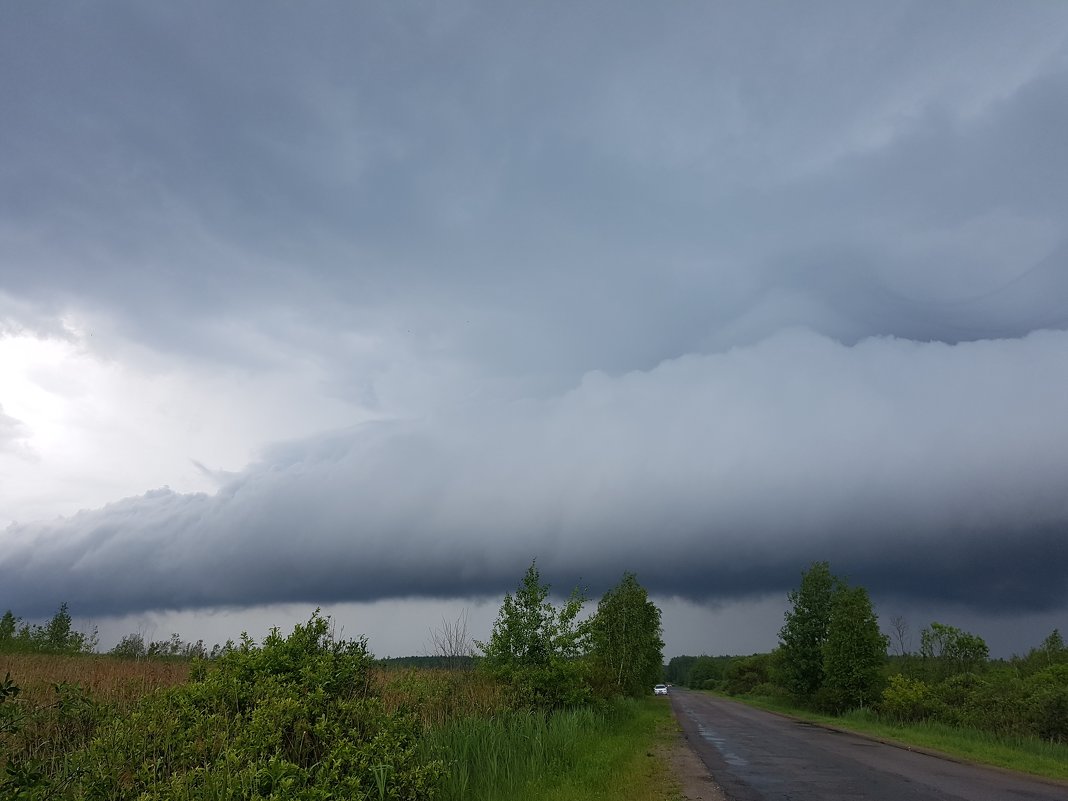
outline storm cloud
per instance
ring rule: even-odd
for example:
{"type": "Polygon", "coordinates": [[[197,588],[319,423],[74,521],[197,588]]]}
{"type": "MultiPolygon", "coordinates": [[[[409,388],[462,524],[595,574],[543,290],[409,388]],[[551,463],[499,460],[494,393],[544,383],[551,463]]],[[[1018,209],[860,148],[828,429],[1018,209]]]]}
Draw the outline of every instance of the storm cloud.
{"type": "Polygon", "coordinates": [[[1068,7],[1041,3],[720,3],[668,9],[645,4],[323,3],[315,7],[117,2],[9,8],[0,39],[0,526],[0,581],[0,606],[43,615],[64,599],[85,615],[392,599],[493,597],[510,588],[531,557],[557,582],[603,587],[630,568],[656,593],[709,605],[781,595],[810,561],[824,558],[880,596],[1011,616],[1068,610],[1068,424],[1068,181],[1068,7]]]}
{"type": "Polygon", "coordinates": [[[415,596],[464,597],[503,594],[532,557],[550,575],[604,587],[625,569],[637,570],[652,591],[699,601],[757,595],[790,587],[800,566],[824,557],[877,592],[1006,610],[1047,610],[1065,603],[1068,446],[1061,401],[1068,396],[1068,333],[1040,333],[1023,339],[950,345],[881,338],[848,347],[809,332],[795,331],[726,354],[687,357],[617,377],[594,373],[559,398],[482,409],[480,416],[374,424],[275,447],[212,495],[159,490],[54,522],[13,526],[6,533],[0,583],[35,608],[47,608],[59,590],[88,613],[299,601],[313,603],[415,596]]]}

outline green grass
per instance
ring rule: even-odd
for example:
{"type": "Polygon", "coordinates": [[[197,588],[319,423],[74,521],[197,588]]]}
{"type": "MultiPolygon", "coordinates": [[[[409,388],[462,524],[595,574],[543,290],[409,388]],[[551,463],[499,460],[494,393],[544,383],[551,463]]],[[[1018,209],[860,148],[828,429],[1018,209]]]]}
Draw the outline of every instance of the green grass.
{"type": "Polygon", "coordinates": [[[676,786],[666,767],[662,752],[676,734],[669,706],[647,698],[638,702],[619,702],[604,710],[582,709],[551,714],[509,713],[486,719],[468,718],[433,733],[431,745],[445,754],[450,762],[449,781],[441,797],[446,801],[593,801],[626,798],[632,801],[666,801],[677,798],[676,786]]]}
{"type": "Polygon", "coordinates": [[[933,750],[966,761],[1014,770],[1052,779],[1068,780],[1068,745],[1046,741],[1037,738],[1001,735],[934,722],[898,724],[881,721],[871,710],[858,710],[840,717],[819,714],[798,707],[781,698],[739,696],[732,699],[760,708],[782,713],[805,720],[865,734],[902,745],[933,750]]]}

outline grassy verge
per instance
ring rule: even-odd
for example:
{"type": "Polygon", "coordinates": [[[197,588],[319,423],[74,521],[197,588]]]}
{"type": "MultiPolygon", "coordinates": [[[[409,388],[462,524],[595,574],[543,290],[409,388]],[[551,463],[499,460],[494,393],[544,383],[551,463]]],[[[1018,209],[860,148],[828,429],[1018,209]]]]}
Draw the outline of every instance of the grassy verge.
{"type": "Polygon", "coordinates": [[[621,702],[603,711],[583,709],[550,715],[510,714],[488,719],[465,719],[435,732],[431,745],[449,755],[450,778],[441,798],[477,801],[548,801],[553,798],[574,801],[594,801],[624,798],[634,801],[667,801],[678,798],[675,784],[661,755],[674,736],[674,725],[669,706],[649,698],[639,702],[621,702]]]}
{"type": "Polygon", "coordinates": [[[1001,735],[937,723],[894,724],[883,721],[868,710],[856,711],[840,717],[817,714],[797,707],[782,699],[750,696],[724,696],[764,709],[787,714],[801,719],[861,733],[908,746],[928,749],[968,761],[1027,773],[1051,779],[1068,780],[1068,745],[1041,740],[1037,738],[1001,735]]]}

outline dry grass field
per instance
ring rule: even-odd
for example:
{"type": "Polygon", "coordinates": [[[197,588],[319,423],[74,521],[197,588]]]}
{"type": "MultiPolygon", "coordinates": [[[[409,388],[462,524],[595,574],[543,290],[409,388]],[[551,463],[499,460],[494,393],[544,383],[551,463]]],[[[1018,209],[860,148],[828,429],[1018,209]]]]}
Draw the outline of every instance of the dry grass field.
{"type": "Polygon", "coordinates": [[[0,653],[0,678],[9,673],[22,692],[22,697],[35,704],[47,703],[54,695],[54,685],[64,683],[81,685],[94,699],[123,707],[158,689],[185,683],[189,676],[190,662],[186,660],[124,660],[102,655],[65,655],[0,653]]]}

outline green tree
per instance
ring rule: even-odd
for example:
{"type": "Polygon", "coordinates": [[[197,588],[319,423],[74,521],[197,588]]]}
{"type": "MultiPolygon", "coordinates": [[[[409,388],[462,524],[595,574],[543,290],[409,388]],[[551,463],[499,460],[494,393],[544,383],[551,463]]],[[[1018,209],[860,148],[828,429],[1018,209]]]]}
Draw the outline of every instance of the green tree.
{"type": "Polygon", "coordinates": [[[729,656],[714,656],[702,655],[695,660],[686,678],[686,684],[690,687],[696,689],[714,689],[725,677],[726,673],[734,658],[729,656]]]}
{"type": "Polygon", "coordinates": [[[1064,662],[1068,662],[1068,649],[1059,630],[1055,628],[1052,632],[1043,642],[1040,648],[1046,660],[1048,665],[1058,664],[1064,662]]]}
{"type": "Polygon", "coordinates": [[[0,619],[0,650],[27,652],[66,653],[93,652],[98,642],[98,636],[95,628],[88,632],[75,631],[67,603],[62,603],[51,619],[44,625],[21,622],[9,609],[0,619]]]}
{"type": "Polygon", "coordinates": [[[763,653],[744,657],[736,657],[731,659],[725,664],[722,674],[722,686],[725,691],[732,695],[750,694],[761,685],[769,686],[771,679],[772,666],[776,655],[769,653],[763,653]]]}
{"type": "Polygon", "coordinates": [[[1011,663],[1017,674],[1023,676],[1031,676],[1048,668],[1061,664],[1068,664],[1068,650],[1058,629],[1054,629],[1043,641],[1039,646],[1031,648],[1026,657],[1013,656],[1011,663]]]}
{"type": "Polygon", "coordinates": [[[836,712],[869,705],[879,697],[883,683],[882,669],[887,659],[888,638],[879,630],[878,620],[867,592],[863,587],[848,587],[843,584],[835,592],[832,601],[826,639],[823,645],[823,686],[820,693],[824,705],[836,712]]]}
{"type": "Polygon", "coordinates": [[[595,685],[605,693],[636,697],[650,694],[654,684],[661,680],[664,671],[661,611],[648,597],[647,591],[642,587],[633,573],[625,572],[619,584],[604,594],[588,627],[589,660],[595,685]]]}
{"type": "Polygon", "coordinates": [[[18,625],[19,619],[15,616],[11,610],[7,610],[0,620],[0,649],[13,643],[18,625]]]}
{"type": "Polygon", "coordinates": [[[97,633],[95,629],[88,633],[75,630],[68,605],[66,602],[60,604],[56,613],[44,627],[35,627],[30,636],[35,650],[58,653],[92,652],[97,644],[97,633]]]}
{"type": "Polygon", "coordinates": [[[514,594],[506,594],[488,642],[475,642],[485,655],[481,665],[487,672],[511,686],[518,704],[522,706],[548,708],[581,703],[589,696],[580,660],[584,630],[577,621],[586,600],[577,587],[559,609],[549,600],[550,586],[542,583],[536,563],[532,563],[514,594]]]}
{"type": "Polygon", "coordinates": [[[680,655],[671,658],[667,664],[665,672],[665,680],[670,683],[684,685],[688,685],[690,674],[699,657],[690,655],[680,655]]]}
{"type": "Polygon", "coordinates": [[[966,672],[973,672],[985,666],[989,653],[988,646],[982,638],[950,625],[933,622],[921,632],[921,654],[930,671],[940,678],[966,672]]]}
{"type": "Polygon", "coordinates": [[[147,650],[143,634],[139,632],[123,636],[119,643],[108,652],[112,655],[128,659],[141,659],[147,656],[147,650]]]}
{"type": "Polygon", "coordinates": [[[803,572],[800,586],[787,595],[793,607],[786,612],[784,625],[780,631],[783,682],[788,690],[802,698],[812,697],[822,686],[824,675],[824,658],[823,647],[827,638],[834,596],[841,586],[841,581],[831,573],[828,561],[814,562],[809,569],[803,572]]]}
{"type": "Polygon", "coordinates": [[[77,632],[73,631],[72,619],[67,603],[63,602],[55,614],[42,631],[42,645],[45,650],[60,652],[70,650],[80,650],[81,643],[77,632]]]}

